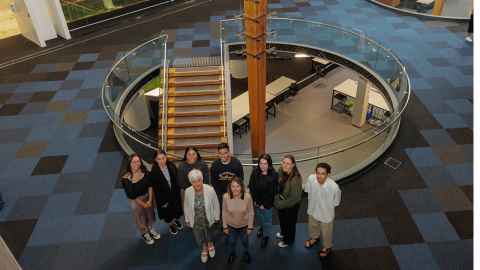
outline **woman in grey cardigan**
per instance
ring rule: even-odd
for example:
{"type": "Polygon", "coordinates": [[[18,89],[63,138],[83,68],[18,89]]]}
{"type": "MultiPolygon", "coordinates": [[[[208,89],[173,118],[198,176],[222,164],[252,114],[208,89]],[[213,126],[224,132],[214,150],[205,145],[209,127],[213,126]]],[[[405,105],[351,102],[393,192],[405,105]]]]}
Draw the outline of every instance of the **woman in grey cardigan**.
{"type": "Polygon", "coordinates": [[[281,167],[279,171],[279,175],[278,192],[275,196],[274,203],[275,208],[278,209],[278,213],[281,231],[276,234],[276,237],[280,240],[278,246],[282,248],[286,247],[294,242],[295,238],[297,218],[298,218],[298,212],[302,196],[302,178],[296,165],[295,158],[291,155],[286,155],[282,160],[281,167]]]}
{"type": "Polygon", "coordinates": [[[194,169],[188,173],[188,176],[191,186],[185,190],[184,211],[185,221],[187,226],[193,229],[194,238],[201,249],[201,262],[206,263],[209,257],[212,258],[215,256],[215,248],[213,242],[213,224],[220,220],[220,207],[217,195],[212,187],[203,183],[203,176],[201,170],[194,169]]]}

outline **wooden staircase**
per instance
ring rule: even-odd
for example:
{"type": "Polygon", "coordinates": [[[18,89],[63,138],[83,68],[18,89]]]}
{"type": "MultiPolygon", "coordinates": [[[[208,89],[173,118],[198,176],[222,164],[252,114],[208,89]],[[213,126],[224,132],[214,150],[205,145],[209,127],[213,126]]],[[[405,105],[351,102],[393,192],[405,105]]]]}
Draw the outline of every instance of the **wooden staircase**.
{"type": "MultiPolygon", "coordinates": [[[[216,148],[219,143],[227,141],[225,129],[226,125],[225,121],[226,117],[223,85],[222,70],[220,66],[206,66],[202,67],[170,68],[168,73],[167,128],[167,152],[171,157],[176,158],[183,157],[184,149],[188,146],[194,146],[201,151],[202,158],[207,159],[212,159],[216,158],[216,148]]],[[[163,102],[160,98],[160,115],[162,112],[163,102]]]]}

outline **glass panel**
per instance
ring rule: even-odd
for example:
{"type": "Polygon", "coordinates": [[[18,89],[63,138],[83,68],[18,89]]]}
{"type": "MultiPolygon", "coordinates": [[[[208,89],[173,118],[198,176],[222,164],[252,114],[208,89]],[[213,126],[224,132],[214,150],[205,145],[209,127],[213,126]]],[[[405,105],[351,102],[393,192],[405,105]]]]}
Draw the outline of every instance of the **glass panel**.
{"type": "MultiPolygon", "coordinates": [[[[61,0],[61,3],[67,22],[71,22],[97,15],[113,11],[144,2],[149,2],[149,0],[61,0]]],[[[154,1],[151,3],[158,3],[163,1],[154,1]]]]}
{"type": "MultiPolygon", "coordinates": [[[[390,95],[383,94],[392,97],[393,113],[382,126],[367,129],[358,134],[333,143],[290,152],[300,161],[311,161],[315,156],[319,160],[334,160],[340,156],[347,160],[352,156],[364,158],[358,151],[368,146],[372,147],[373,143],[380,147],[391,129],[390,126],[396,124],[408,100],[410,88],[409,82],[403,66],[395,55],[376,41],[369,39],[365,33],[359,31],[343,29],[336,26],[315,22],[296,19],[278,18],[268,18],[268,42],[275,43],[282,43],[297,44],[301,46],[313,47],[346,57],[363,65],[375,72],[391,89],[390,95]]],[[[222,36],[225,43],[244,42],[241,34],[243,21],[241,19],[222,21],[222,36]]],[[[250,154],[239,154],[239,158],[247,163],[253,163],[250,154]]],[[[274,162],[278,164],[285,153],[271,153],[274,162]]]]}
{"type": "MultiPolygon", "coordinates": [[[[153,149],[158,147],[158,137],[144,131],[137,130],[133,127],[128,125],[124,120],[119,117],[123,101],[126,97],[126,90],[133,85],[134,82],[139,80],[157,69],[159,70],[159,75],[151,80],[155,87],[165,88],[164,68],[166,65],[166,43],[167,37],[163,35],[159,37],[143,44],[130,51],[114,65],[105,80],[102,92],[102,101],[107,112],[113,123],[132,139],[153,149]]],[[[136,93],[136,95],[143,95],[142,90],[136,93]]]]}
{"type": "MultiPolygon", "coordinates": [[[[315,163],[322,161],[330,162],[339,172],[343,172],[364,167],[365,153],[380,153],[388,147],[398,126],[401,114],[407,104],[410,92],[410,83],[404,67],[395,55],[376,41],[369,39],[365,33],[357,31],[343,29],[335,26],[309,21],[293,19],[270,18],[268,22],[268,40],[272,43],[285,43],[317,48],[351,59],[373,71],[385,84],[389,93],[383,93],[392,99],[393,112],[380,127],[372,127],[354,135],[329,144],[319,145],[288,152],[296,157],[305,177],[309,174],[315,163]]],[[[167,67],[166,54],[166,36],[161,36],[131,50],[115,64],[105,80],[102,95],[102,100],[108,114],[112,120],[127,136],[150,149],[157,149],[161,139],[164,146],[164,137],[160,138],[128,126],[123,120],[118,117],[126,92],[128,88],[154,70],[159,68],[159,77],[155,77],[143,87],[159,87],[165,90],[167,78],[165,72],[167,67]]],[[[243,29],[243,22],[240,18],[222,21],[220,31],[223,44],[244,42],[243,29]]],[[[235,154],[245,165],[250,166],[256,163],[249,154],[235,154]]],[[[279,164],[281,159],[286,153],[271,153],[274,163],[279,164]]],[[[202,155],[216,155],[216,150],[202,151],[202,155]]],[[[166,117],[162,117],[159,129],[165,129],[166,117]]],[[[159,97],[165,102],[168,96],[164,95],[159,97]]]]}
{"type": "Polygon", "coordinates": [[[379,2],[386,7],[390,7],[402,10],[411,13],[415,13],[421,15],[434,16],[438,16],[454,18],[468,18],[472,11],[473,4],[473,0],[463,0],[455,1],[443,0],[436,10],[435,7],[435,1],[433,0],[418,1],[402,0],[370,0],[374,2],[379,2]]]}

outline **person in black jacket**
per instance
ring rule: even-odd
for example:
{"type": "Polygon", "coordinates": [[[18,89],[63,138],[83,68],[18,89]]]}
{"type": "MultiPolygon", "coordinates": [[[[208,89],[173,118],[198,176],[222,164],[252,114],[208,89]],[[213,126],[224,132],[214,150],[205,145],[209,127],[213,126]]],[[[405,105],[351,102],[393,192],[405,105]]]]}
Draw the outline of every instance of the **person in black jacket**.
{"type": "Polygon", "coordinates": [[[160,239],[160,234],[154,230],[153,225],[155,218],[153,207],[154,196],[152,186],[148,176],[148,173],[142,163],[141,158],[136,154],[131,155],[127,169],[121,180],[126,195],[129,200],[129,204],[133,213],[134,220],[146,244],[150,245],[154,244],[154,240],[160,239]]]}
{"type": "Polygon", "coordinates": [[[215,190],[219,198],[220,205],[222,205],[223,198],[223,194],[227,193],[227,188],[230,181],[234,176],[239,177],[243,184],[243,180],[244,176],[242,164],[237,158],[233,157],[228,144],[226,143],[220,143],[217,148],[219,158],[212,163],[210,177],[211,175],[211,183],[215,190]]]}
{"type": "Polygon", "coordinates": [[[274,199],[276,193],[278,180],[278,173],[274,170],[271,157],[267,154],[263,154],[259,158],[257,167],[253,171],[250,177],[249,186],[250,193],[253,199],[255,208],[256,215],[260,228],[257,233],[257,237],[262,239],[261,242],[261,247],[264,248],[267,246],[271,231],[272,225],[272,210],[274,199]]]}
{"type": "Polygon", "coordinates": [[[203,176],[203,180],[205,184],[210,184],[210,179],[208,166],[203,160],[199,152],[196,148],[192,146],[188,146],[185,150],[184,156],[178,167],[177,184],[181,191],[181,201],[183,206],[184,197],[184,193],[187,188],[191,186],[190,182],[188,178],[188,174],[191,170],[196,169],[200,170],[203,176]]]}
{"type": "Polygon", "coordinates": [[[150,175],[150,180],[152,184],[155,196],[155,200],[159,219],[163,219],[169,226],[171,235],[176,235],[178,231],[183,229],[183,224],[178,220],[183,215],[181,202],[180,189],[177,184],[177,169],[172,162],[168,161],[166,152],[163,150],[159,150],[155,155],[154,161],[150,175]]]}

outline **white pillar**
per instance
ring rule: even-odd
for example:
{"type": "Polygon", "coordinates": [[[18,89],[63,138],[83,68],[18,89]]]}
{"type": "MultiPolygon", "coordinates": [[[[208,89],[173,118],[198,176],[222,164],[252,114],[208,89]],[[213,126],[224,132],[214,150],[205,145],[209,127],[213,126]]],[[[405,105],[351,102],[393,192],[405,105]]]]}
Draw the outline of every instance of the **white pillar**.
{"type": "Polygon", "coordinates": [[[358,81],[356,98],[354,102],[352,113],[352,125],[356,126],[357,127],[361,127],[365,124],[366,120],[366,117],[368,109],[368,99],[369,95],[368,90],[368,83],[366,79],[362,78],[361,77],[358,81]]]}
{"type": "Polygon", "coordinates": [[[115,4],[114,6],[113,0],[103,0],[103,4],[106,9],[113,9],[115,8],[115,4]]]}
{"type": "Polygon", "coordinates": [[[46,47],[46,41],[56,38],[58,34],[66,39],[71,38],[61,5],[59,0],[14,0],[12,8],[14,12],[20,30],[23,36],[42,47],[46,47]]]}
{"type": "Polygon", "coordinates": [[[30,10],[28,3],[23,0],[15,0],[12,5],[12,11],[14,12],[19,29],[22,35],[26,38],[33,42],[42,47],[46,46],[45,40],[40,37],[34,24],[33,18],[31,18],[29,8],[30,10]]]}
{"type": "Polygon", "coordinates": [[[52,22],[57,34],[65,39],[71,39],[71,37],[66,20],[64,14],[60,1],[61,0],[47,0],[48,2],[49,9],[52,22]]]}

